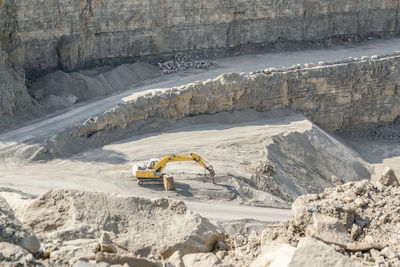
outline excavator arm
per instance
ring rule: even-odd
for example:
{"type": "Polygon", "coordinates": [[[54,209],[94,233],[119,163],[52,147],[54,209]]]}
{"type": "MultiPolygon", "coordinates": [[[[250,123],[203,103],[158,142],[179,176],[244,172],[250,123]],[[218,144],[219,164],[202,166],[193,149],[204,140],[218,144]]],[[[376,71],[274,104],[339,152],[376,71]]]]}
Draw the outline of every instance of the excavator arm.
{"type": "Polygon", "coordinates": [[[185,154],[170,155],[165,157],[164,157],[157,162],[153,167],[154,171],[161,173],[166,166],[170,162],[194,161],[209,171],[212,179],[213,184],[215,182],[214,179],[215,173],[212,166],[198,155],[194,153],[187,153],[185,154]]]}
{"type": "Polygon", "coordinates": [[[211,176],[213,184],[215,182],[214,178],[215,174],[213,167],[209,163],[203,159],[198,155],[194,153],[188,153],[184,154],[171,155],[164,157],[156,162],[152,162],[151,165],[144,168],[139,168],[136,166],[133,167],[133,175],[137,177],[139,181],[142,179],[148,180],[153,179],[159,179],[163,177],[162,172],[169,162],[194,161],[208,170],[211,176]]]}

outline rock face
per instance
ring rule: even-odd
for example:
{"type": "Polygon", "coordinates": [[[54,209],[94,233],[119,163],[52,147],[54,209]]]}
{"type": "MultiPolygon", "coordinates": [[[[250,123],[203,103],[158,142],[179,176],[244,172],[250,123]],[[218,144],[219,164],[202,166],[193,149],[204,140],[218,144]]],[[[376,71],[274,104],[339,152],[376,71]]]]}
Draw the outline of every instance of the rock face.
{"type": "Polygon", "coordinates": [[[105,258],[112,262],[122,262],[120,255],[130,253],[127,257],[135,263],[135,257],[148,257],[157,259],[161,256],[165,259],[171,256],[175,251],[179,250],[184,254],[211,251],[214,245],[221,237],[216,227],[203,218],[190,212],[184,204],[164,199],[154,201],[133,197],[112,196],[101,193],[70,191],[59,190],[46,193],[28,207],[23,217],[24,221],[31,226],[41,239],[50,244],[55,240],[60,240],[60,244],[48,250],[50,258],[68,258],[75,260],[105,258]],[[102,251],[116,253],[115,257],[102,251]],[[103,253],[102,256],[95,255],[96,252],[103,253]]]}
{"type": "Polygon", "coordinates": [[[0,45],[0,112],[0,119],[5,116],[13,115],[32,106],[33,102],[26,89],[25,84],[25,78],[24,71],[20,69],[17,71],[6,61],[5,54],[2,53],[0,45]]]}
{"type": "Polygon", "coordinates": [[[362,125],[393,122],[400,114],[400,94],[397,88],[400,83],[400,56],[391,56],[378,59],[374,61],[368,60],[328,65],[306,69],[297,69],[242,75],[233,73],[225,74],[215,79],[202,82],[198,82],[175,88],[163,89],[132,96],[131,100],[120,104],[102,114],[72,128],[51,139],[46,147],[49,158],[64,154],[68,151],[73,154],[75,149],[79,152],[88,147],[96,147],[131,135],[146,130],[146,125],[166,125],[184,117],[250,108],[258,111],[262,111],[283,108],[290,108],[302,112],[313,122],[326,129],[334,131],[339,131],[356,128],[362,125]]]}
{"type": "Polygon", "coordinates": [[[38,1],[24,0],[18,1],[2,0],[0,4],[0,43],[12,62],[24,67],[30,73],[39,73],[45,70],[60,68],[64,70],[72,70],[89,64],[108,62],[120,62],[125,59],[158,55],[166,55],[177,52],[187,51],[213,54],[217,50],[231,50],[239,47],[281,44],[289,41],[295,43],[311,41],[315,43],[334,37],[364,36],[397,33],[399,29],[397,2],[390,0],[350,1],[344,3],[338,0],[308,1],[291,0],[285,1],[273,1],[255,0],[251,1],[235,0],[231,1],[185,0],[150,1],[134,0],[97,1],[89,0],[49,1],[51,0],[38,1]]]}

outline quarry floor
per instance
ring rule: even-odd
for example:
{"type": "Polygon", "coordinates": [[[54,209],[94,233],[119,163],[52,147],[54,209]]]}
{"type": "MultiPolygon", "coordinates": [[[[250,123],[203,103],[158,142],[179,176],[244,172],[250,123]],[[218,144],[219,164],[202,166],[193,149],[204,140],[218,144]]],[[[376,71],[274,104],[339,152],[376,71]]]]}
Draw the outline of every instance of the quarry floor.
{"type": "MultiPolygon", "coordinates": [[[[260,113],[245,110],[235,112],[218,114],[214,116],[199,116],[182,120],[171,130],[136,136],[65,159],[58,159],[45,162],[37,162],[23,163],[11,157],[0,159],[0,194],[8,197],[15,208],[29,201],[32,196],[36,196],[49,190],[58,188],[96,191],[153,198],[166,197],[182,200],[194,211],[213,220],[232,220],[251,219],[267,222],[274,222],[290,219],[290,210],[270,207],[290,207],[286,203],[269,193],[249,188],[242,184],[235,177],[245,175],[244,170],[246,164],[263,159],[266,145],[270,144],[273,136],[295,132],[302,133],[311,128],[312,124],[300,114],[284,110],[280,111],[260,113]],[[166,193],[161,185],[148,185],[140,187],[133,178],[131,172],[132,164],[173,153],[195,152],[207,159],[214,167],[217,173],[216,184],[212,184],[202,168],[192,163],[175,163],[168,166],[166,171],[175,177],[176,191],[166,193]]],[[[132,94],[141,93],[147,90],[177,86],[200,80],[210,79],[227,72],[247,72],[260,70],[270,67],[280,67],[311,62],[339,60],[349,57],[359,57],[390,53],[400,48],[400,38],[383,41],[373,41],[363,44],[333,47],[326,49],[241,56],[214,60],[215,67],[207,70],[194,70],[177,73],[146,81],[140,85],[110,96],[78,104],[70,108],[27,123],[21,127],[0,133],[0,150],[23,143],[42,139],[90,117],[100,113],[129,98],[132,94]]],[[[356,135],[334,136],[343,143],[351,153],[359,154],[367,164],[376,169],[388,166],[400,174],[400,143],[396,140],[377,140],[364,139],[356,135]]]]}

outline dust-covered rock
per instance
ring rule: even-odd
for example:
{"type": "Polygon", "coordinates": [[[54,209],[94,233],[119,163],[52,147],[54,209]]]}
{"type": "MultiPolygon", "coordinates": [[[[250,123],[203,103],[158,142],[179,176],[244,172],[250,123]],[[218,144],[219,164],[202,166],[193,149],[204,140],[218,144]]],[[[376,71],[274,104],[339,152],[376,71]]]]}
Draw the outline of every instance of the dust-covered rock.
{"type": "MultiPolygon", "coordinates": [[[[333,188],[329,188],[320,194],[303,195],[294,202],[292,208],[293,219],[274,227],[269,227],[262,233],[261,243],[266,244],[275,239],[299,247],[299,242],[304,236],[316,238],[323,246],[319,249],[310,249],[317,244],[313,244],[309,249],[302,248],[304,255],[313,255],[314,251],[324,251],[328,254],[326,263],[315,261],[318,266],[336,266],[334,261],[330,262],[330,254],[335,257],[330,251],[334,250],[363,262],[363,264],[384,262],[395,266],[400,264],[398,257],[400,250],[400,222],[399,215],[400,209],[396,203],[400,203],[400,187],[387,187],[376,181],[365,181],[351,182],[333,188]]],[[[354,264],[345,259],[337,259],[341,264],[348,265],[354,264]]],[[[308,264],[304,256],[304,262],[300,259],[291,262],[308,264]]],[[[316,259],[321,257],[315,254],[316,259]]],[[[306,242],[310,244],[310,239],[306,242]]]]}
{"type": "Polygon", "coordinates": [[[41,245],[39,241],[36,236],[30,228],[22,224],[18,218],[16,218],[13,211],[4,198],[0,197],[0,242],[7,242],[19,246],[24,249],[34,254],[38,252],[41,245]]]}
{"type": "Polygon", "coordinates": [[[282,267],[287,266],[290,262],[295,251],[295,248],[287,244],[283,243],[276,242],[272,242],[262,248],[262,253],[256,260],[251,263],[250,267],[282,267]]]}
{"type": "Polygon", "coordinates": [[[305,238],[301,239],[298,245],[288,266],[293,267],[300,267],[307,266],[311,267],[328,266],[339,266],[356,267],[360,267],[364,266],[361,262],[351,259],[347,256],[335,251],[336,250],[325,243],[309,237],[305,238]]]}
{"type": "MultiPolygon", "coordinates": [[[[55,255],[61,250],[68,250],[82,249],[81,245],[74,246],[67,242],[76,242],[80,240],[85,240],[88,249],[92,249],[93,253],[97,251],[100,237],[100,251],[113,252],[119,250],[131,253],[136,256],[154,258],[162,257],[166,259],[179,249],[183,254],[212,251],[215,243],[223,237],[215,226],[208,222],[208,220],[190,212],[182,202],[177,203],[171,200],[161,199],[152,201],[140,198],[116,196],[100,193],[60,190],[55,190],[44,194],[29,206],[23,216],[24,221],[33,228],[37,235],[48,244],[57,239],[61,240],[61,244],[50,255],[55,255]],[[109,233],[112,237],[106,237],[109,233]]],[[[74,253],[74,259],[78,260],[88,255],[87,251],[81,250],[81,253],[74,253]]]]}
{"type": "Polygon", "coordinates": [[[192,254],[188,254],[182,257],[185,266],[196,267],[211,266],[215,266],[221,263],[220,259],[217,257],[212,253],[196,253],[192,254]]]}
{"type": "Polygon", "coordinates": [[[397,177],[394,171],[388,167],[386,167],[383,171],[381,176],[379,180],[383,185],[387,186],[391,186],[391,185],[395,186],[399,186],[399,182],[397,177]]]}

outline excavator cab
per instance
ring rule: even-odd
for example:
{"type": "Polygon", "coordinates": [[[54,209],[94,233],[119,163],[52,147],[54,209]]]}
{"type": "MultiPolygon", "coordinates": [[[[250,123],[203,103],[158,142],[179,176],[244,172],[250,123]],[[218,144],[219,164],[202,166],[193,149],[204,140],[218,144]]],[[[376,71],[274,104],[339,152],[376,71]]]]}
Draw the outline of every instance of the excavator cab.
{"type": "Polygon", "coordinates": [[[150,159],[148,166],[149,169],[153,169],[153,168],[155,165],[160,159],[155,158],[151,158],[153,159],[150,159]]]}

